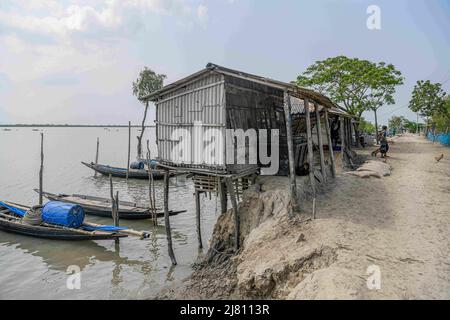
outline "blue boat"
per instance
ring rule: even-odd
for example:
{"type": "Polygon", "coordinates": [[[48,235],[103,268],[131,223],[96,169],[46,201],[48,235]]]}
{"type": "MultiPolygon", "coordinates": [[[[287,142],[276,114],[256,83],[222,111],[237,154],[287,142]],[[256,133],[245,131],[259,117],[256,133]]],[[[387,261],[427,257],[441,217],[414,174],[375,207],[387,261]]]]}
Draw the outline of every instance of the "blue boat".
{"type": "MultiPolygon", "coordinates": [[[[114,167],[106,165],[92,163],[80,162],[84,165],[103,175],[117,177],[122,178],[126,178],[127,172],[127,168],[114,167]]],[[[135,179],[144,179],[149,180],[149,174],[147,169],[129,169],[128,178],[135,179]]],[[[152,169],[153,180],[160,180],[164,178],[164,170],[156,169],[152,169]]]]}

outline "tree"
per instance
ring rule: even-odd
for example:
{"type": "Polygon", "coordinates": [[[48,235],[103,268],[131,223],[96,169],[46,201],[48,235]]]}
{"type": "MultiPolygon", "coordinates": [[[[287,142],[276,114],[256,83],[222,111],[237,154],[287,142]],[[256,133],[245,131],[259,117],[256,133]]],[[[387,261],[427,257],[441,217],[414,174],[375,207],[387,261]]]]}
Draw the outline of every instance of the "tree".
{"type": "Polygon", "coordinates": [[[440,83],[432,83],[428,80],[424,81],[419,79],[414,87],[411,99],[409,103],[409,107],[411,111],[419,113],[419,115],[426,118],[426,131],[428,131],[429,119],[433,114],[437,115],[441,114],[445,114],[445,97],[446,93],[442,89],[440,83]]]}
{"type": "Polygon", "coordinates": [[[388,121],[388,125],[390,129],[395,129],[393,130],[397,131],[403,127],[405,123],[406,119],[402,116],[392,116],[388,121]]]}
{"type": "Polygon", "coordinates": [[[395,88],[399,85],[403,84],[403,78],[400,71],[396,70],[392,64],[386,65],[383,61],[375,66],[374,73],[370,80],[371,84],[369,92],[367,96],[367,105],[370,110],[374,112],[377,143],[379,142],[378,131],[377,110],[384,105],[391,105],[395,103],[394,96],[395,92],[395,88]]]}
{"type": "Polygon", "coordinates": [[[368,134],[372,134],[376,131],[375,128],[375,127],[371,122],[367,121],[362,117],[361,116],[359,123],[359,127],[361,131],[368,134]]]}
{"type": "Polygon", "coordinates": [[[350,58],[343,56],[338,56],[321,61],[316,61],[313,65],[309,66],[303,74],[298,76],[296,83],[301,86],[309,87],[328,96],[338,104],[342,104],[339,108],[347,112],[360,118],[363,112],[369,110],[373,110],[376,118],[376,112],[383,104],[394,104],[394,99],[395,87],[403,83],[403,78],[400,72],[391,64],[387,65],[383,62],[375,63],[369,61],[356,58],[350,58]]]}
{"type": "Polygon", "coordinates": [[[148,100],[144,100],[144,97],[162,88],[164,80],[167,76],[163,74],[157,74],[149,68],[145,67],[140,73],[138,78],[134,81],[132,85],[133,95],[137,96],[139,101],[145,104],[145,108],[142,123],[142,128],[139,136],[137,136],[138,141],[137,150],[138,158],[142,158],[142,139],[144,134],[145,126],[145,122],[147,114],[148,108],[148,100]]]}
{"type": "Polygon", "coordinates": [[[433,125],[434,125],[437,131],[442,132],[447,132],[450,127],[450,96],[445,97],[445,103],[442,109],[440,110],[435,110],[431,116],[433,125]]]}

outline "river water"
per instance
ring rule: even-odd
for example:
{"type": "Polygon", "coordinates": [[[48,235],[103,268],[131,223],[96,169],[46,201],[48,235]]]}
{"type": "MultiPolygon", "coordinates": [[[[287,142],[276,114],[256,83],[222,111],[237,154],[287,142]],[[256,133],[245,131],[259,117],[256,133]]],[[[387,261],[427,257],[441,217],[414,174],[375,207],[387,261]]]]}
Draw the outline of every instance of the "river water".
{"type": "MultiPolygon", "coordinates": [[[[187,209],[186,213],[171,217],[173,244],[178,265],[172,268],[167,252],[167,246],[163,219],[159,219],[159,226],[153,227],[150,221],[143,220],[137,221],[121,220],[121,224],[139,230],[151,231],[151,238],[143,240],[133,237],[122,239],[117,247],[112,240],[71,242],[48,240],[22,236],[0,231],[0,299],[139,299],[151,297],[164,286],[189,275],[192,263],[203,253],[198,250],[195,223],[194,189],[191,181],[183,177],[171,178],[169,209],[187,209]],[[81,289],[71,289],[67,288],[68,266],[78,266],[81,271],[81,289]]],[[[95,161],[96,137],[100,138],[99,163],[125,167],[127,162],[128,128],[69,128],[39,128],[44,134],[44,190],[55,193],[75,193],[109,197],[109,178],[102,176],[95,177],[92,170],[82,165],[80,161],[95,161]]],[[[40,163],[40,133],[30,128],[21,127],[6,131],[0,130],[0,199],[28,205],[38,204],[38,195],[32,190],[38,187],[38,175],[40,163]]],[[[119,191],[120,200],[128,200],[148,206],[148,181],[113,179],[115,190],[119,191]]],[[[211,198],[201,198],[203,239],[209,239],[215,222],[220,212],[218,200],[213,194],[211,198]]],[[[152,156],[156,154],[155,128],[147,128],[144,139],[149,139],[152,156]]],[[[158,206],[162,207],[163,181],[155,181],[158,206]]],[[[132,162],[136,157],[137,128],[132,128],[132,162]]],[[[87,216],[85,220],[105,224],[113,224],[111,219],[87,216]]]]}

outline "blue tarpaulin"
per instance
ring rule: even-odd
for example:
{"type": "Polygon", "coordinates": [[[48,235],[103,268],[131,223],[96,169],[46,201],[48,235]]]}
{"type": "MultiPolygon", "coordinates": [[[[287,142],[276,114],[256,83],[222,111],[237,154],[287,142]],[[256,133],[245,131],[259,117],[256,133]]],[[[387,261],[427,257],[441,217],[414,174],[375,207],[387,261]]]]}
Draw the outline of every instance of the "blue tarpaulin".
{"type": "Polygon", "coordinates": [[[56,201],[48,201],[42,209],[42,221],[52,224],[59,225],[67,227],[76,228],[80,227],[83,223],[84,219],[84,209],[79,205],[56,201]]]}
{"type": "Polygon", "coordinates": [[[427,138],[432,141],[436,141],[446,146],[450,146],[450,133],[444,134],[446,133],[442,133],[434,135],[433,134],[432,132],[429,132],[427,138]]]}

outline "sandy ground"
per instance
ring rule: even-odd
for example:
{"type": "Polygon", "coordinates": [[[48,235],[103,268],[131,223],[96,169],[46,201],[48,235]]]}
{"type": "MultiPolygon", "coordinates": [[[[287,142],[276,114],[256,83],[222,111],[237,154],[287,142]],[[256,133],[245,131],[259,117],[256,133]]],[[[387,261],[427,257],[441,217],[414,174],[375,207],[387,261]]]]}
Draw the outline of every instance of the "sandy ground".
{"type": "MultiPolygon", "coordinates": [[[[341,174],[328,186],[322,189],[317,199],[317,220],[309,220],[311,212],[311,198],[306,194],[301,203],[301,213],[293,217],[288,214],[289,203],[286,178],[272,178],[262,182],[260,190],[249,192],[246,199],[241,204],[244,247],[236,256],[223,255],[218,263],[201,268],[182,284],[164,291],[158,298],[245,298],[294,299],[450,299],[450,149],[413,135],[405,135],[397,139],[391,146],[387,162],[392,168],[392,175],[381,178],[362,178],[341,174]],[[378,276],[380,288],[367,286],[367,280],[378,276]],[[444,153],[444,157],[438,164],[433,158],[444,153]]],[[[220,238],[231,242],[232,216],[230,211],[220,217],[212,241],[214,245],[220,238]]],[[[370,153],[370,149],[361,153],[370,153]]]]}

